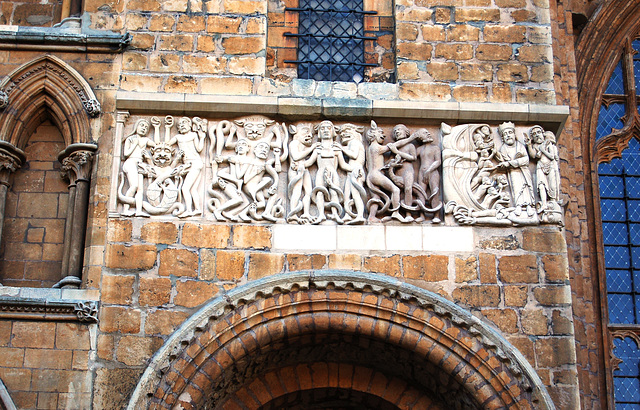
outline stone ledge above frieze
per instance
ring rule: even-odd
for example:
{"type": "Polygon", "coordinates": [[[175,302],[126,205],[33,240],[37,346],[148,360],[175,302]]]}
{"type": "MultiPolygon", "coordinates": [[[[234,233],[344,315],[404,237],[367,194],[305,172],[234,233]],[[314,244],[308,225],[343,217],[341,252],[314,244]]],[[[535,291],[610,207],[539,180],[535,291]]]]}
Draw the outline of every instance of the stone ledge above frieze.
{"type": "Polygon", "coordinates": [[[4,286],[0,285],[0,319],[71,321],[94,323],[98,321],[99,293],[98,289],[60,289],[38,288],[23,288],[4,286]]]}
{"type": "Polygon", "coordinates": [[[522,104],[446,102],[394,100],[378,100],[362,98],[273,96],[241,95],[230,96],[224,95],[171,94],[118,91],[116,95],[116,109],[142,114],[162,112],[175,115],[203,115],[207,114],[226,115],[258,114],[279,116],[289,119],[348,118],[354,120],[376,118],[394,118],[400,120],[419,120],[455,122],[477,121],[490,122],[507,121],[537,123],[559,136],[569,115],[569,106],[522,104]]]}

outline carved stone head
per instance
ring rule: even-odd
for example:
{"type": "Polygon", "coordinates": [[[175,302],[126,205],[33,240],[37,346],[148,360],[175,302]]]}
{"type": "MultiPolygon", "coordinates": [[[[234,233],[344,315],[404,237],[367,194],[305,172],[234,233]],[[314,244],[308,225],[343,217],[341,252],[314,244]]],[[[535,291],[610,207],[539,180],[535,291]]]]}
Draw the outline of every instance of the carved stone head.
{"type": "Polygon", "coordinates": [[[318,124],[316,128],[318,135],[319,140],[328,139],[334,140],[336,130],[333,123],[329,120],[325,120],[318,124]]]}
{"type": "Polygon", "coordinates": [[[163,142],[164,143],[157,144],[155,147],[151,147],[152,160],[155,166],[164,167],[169,165],[173,157],[174,151],[170,146],[163,142]]]}
{"type": "Polygon", "coordinates": [[[294,134],[296,139],[306,146],[311,146],[313,139],[313,125],[308,123],[303,123],[296,126],[290,125],[290,132],[294,134]]]}
{"type": "Polygon", "coordinates": [[[397,124],[393,129],[393,137],[396,141],[407,138],[409,137],[410,133],[409,129],[403,124],[397,124]]]}
{"type": "Polygon", "coordinates": [[[248,153],[249,149],[249,144],[247,139],[245,138],[239,138],[236,144],[235,151],[238,155],[245,155],[248,153]]]}
{"type": "Polygon", "coordinates": [[[371,127],[367,132],[367,139],[370,143],[374,141],[374,140],[379,143],[381,144],[384,140],[384,134],[382,128],[379,128],[373,119],[371,122],[371,127]]]}
{"type": "Polygon", "coordinates": [[[421,142],[426,143],[424,144],[433,142],[433,138],[429,131],[425,128],[421,128],[414,133],[421,142]]]}
{"type": "Polygon", "coordinates": [[[542,127],[537,125],[536,125],[529,130],[529,135],[531,139],[532,142],[536,144],[541,144],[544,140],[544,131],[542,127]]]}
{"type": "Polygon", "coordinates": [[[0,90],[0,110],[1,110],[7,107],[9,102],[8,96],[6,92],[2,90],[0,90]]]}
{"type": "Polygon", "coordinates": [[[353,139],[362,140],[362,132],[364,131],[364,127],[360,126],[357,126],[353,124],[348,123],[341,126],[339,130],[339,134],[341,138],[341,141],[343,144],[348,142],[353,139]]]}
{"type": "Polygon", "coordinates": [[[270,147],[268,143],[263,141],[260,142],[255,145],[254,149],[254,153],[257,158],[263,159],[267,159],[270,147]]]}
{"type": "Polygon", "coordinates": [[[148,120],[144,119],[141,119],[136,122],[135,127],[135,133],[139,136],[146,136],[150,128],[150,124],[148,120]]]}
{"type": "Polygon", "coordinates": [[[556,142],[556,137],[554,133],[550,131],[548,131],[544,132],[545,141],[549,141],[555,144],[556,142]]]}
{"type": "Polygon", "coordinates": [[[237,125],[243,127],[245,133],[245,137],[251,140],[256,140],[262,138],[264,135],[267,127],[275,122],[272,120],[268,120],[264,118],[260,117],[249,117],[244,119],[233,121],[237,125]]]}
{"type": "Polygon", "coordinates": [[[178,124],[177,127],[180,134],[185,134],[191,131],[192,125],[192,121],[190,118],[186,117],[182,117],[178,120],[178,124]]]}
{"type": "Polygon", "coordinates": [[[499,133],[503,141],[507,145],[514,145],[516,140],[516,136],[515,127],[513,123],[509,122],[506,122],[501,124],[498,128],[499,133]]]}

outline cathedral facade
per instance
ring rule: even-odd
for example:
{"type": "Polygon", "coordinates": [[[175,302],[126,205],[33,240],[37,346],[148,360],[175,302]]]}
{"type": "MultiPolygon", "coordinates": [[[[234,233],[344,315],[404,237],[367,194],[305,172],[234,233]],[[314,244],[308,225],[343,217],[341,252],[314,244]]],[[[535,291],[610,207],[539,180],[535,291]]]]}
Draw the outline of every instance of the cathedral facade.
{"type": "Polygon", "coordinates": [[[0,408],[142,409],[306,409],[335,408],[412,409],[443,408],[624,409],[640,407],[640,99],[640,2],[537,0],[255,0],[47,0],[37,4],[21,0],[0,3],[0,408]]]}

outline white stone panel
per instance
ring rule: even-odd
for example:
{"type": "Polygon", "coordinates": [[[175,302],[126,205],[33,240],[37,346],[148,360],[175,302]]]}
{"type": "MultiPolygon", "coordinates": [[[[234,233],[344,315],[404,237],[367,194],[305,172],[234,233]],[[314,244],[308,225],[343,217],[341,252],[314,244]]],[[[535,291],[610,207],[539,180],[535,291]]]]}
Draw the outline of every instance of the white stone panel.
{"type": "Polygon", "coordinates": [[[386,233],[385,238],[387,250],[396,251],[419,251],[423,249],[423,230],[421,225],[388,225],[386,228],[386,233]]]}
{"type": "Polygon", "coordinates": [[[325,226],[307,225],[291,225],[277,224],[272,226],[272,244],[274,250],[322,250],[333,251],[337,249],[336,238],[336,226],[329,225],[325,226]]]}
{"type": "Polygon", "coordinates": [[[337,226],[337,249],[342,250],[385,250],[385,227],[380,225],[378,226],[337,226]]]}
{"type": "Polygon", "coordinates": [[[437,227],[423,226],[423,251],[430,251],[470,252],[474,250],[474,241],[473,228],[469,227],[437,227]]]}

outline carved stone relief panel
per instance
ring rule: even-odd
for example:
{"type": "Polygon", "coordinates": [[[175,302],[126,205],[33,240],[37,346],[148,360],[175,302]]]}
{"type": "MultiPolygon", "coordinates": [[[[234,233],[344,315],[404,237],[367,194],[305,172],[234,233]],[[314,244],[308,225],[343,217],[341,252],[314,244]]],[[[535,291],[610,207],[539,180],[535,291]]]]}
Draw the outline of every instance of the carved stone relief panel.
{"type": "Polygon", "coordinates": [[[117,186],[117,213],[126,216],[149,217],[153,216],[196,217],[219,221],[258,223],[327,224],[415,223],[442,223],[446,211],[448,222],[462,224],[524,225],[562,222],[559,187],[558,156],[554,135],[537,126],[526,129],[505,123],[496,128],[483,124],[433,127],[409,124],[334,122],[330,121],[281,123],[263,116],[248,116],[232,119],[205,119],[197,117],[146,117],[128,118],[123,114],[114,165],[120,167],[117,186]]]}

